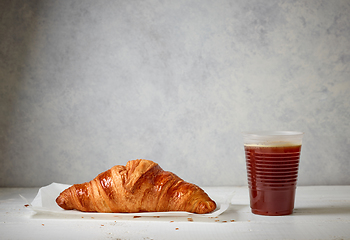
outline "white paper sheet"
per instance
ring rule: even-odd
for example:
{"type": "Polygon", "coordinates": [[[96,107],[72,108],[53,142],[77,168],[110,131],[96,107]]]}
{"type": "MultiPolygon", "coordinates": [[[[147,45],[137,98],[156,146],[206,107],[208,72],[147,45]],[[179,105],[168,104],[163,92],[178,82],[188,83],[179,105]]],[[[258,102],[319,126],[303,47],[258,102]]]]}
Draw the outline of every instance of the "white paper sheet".
{"type": "Polygon", "coordinates": [[[176,211],[170,212],[153,212],[131,213],[100,213],[82,212],[75,210],[64,210],[57,205],[55,200],[59,195],[62,191],[71,186],[71,185],[57,183],[53,183],[49,185],[39,189],[38,193],[30,205],[33,210],[38,213],[52,214],[56,214],[68,216],[93,217],[104,218],[112,218],[125,216],[136,217],[140,216],[149,217],[160,217],[164,216],[181,217],[210,217],[210,218],[218,216],[228,209],[232,195],[230,196],[209,196],[216,202],[218,207],[214,212],[206,214],[197,214],[193,213],[176,211]]]}

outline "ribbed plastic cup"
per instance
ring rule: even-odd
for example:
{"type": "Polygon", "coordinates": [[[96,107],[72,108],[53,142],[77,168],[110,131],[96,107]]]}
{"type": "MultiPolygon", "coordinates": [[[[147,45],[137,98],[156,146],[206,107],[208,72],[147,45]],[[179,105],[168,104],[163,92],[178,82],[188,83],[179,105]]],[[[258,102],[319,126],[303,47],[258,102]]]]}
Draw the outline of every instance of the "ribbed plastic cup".
{"type": "Polygon", "coordinates": [[[293,214],[298,174],[300,154],[303,134],[302,132],[286,131],[265,131],[263,132],[243,132],[243,136],[246,159],[247,174],[250,198],[250,205],[252,213],[261,215],[276,216],[293,214]]]}

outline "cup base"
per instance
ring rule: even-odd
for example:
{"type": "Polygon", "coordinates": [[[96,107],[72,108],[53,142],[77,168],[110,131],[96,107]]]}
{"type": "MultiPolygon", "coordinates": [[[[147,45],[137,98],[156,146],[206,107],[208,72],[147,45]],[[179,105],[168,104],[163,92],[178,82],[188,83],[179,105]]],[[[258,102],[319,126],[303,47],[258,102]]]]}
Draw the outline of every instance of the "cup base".
{"type": "Polygon", "coordinates": [[[293,209],[291,210],[279,212],[271,212],[263,211],[255,209],[251,209],[252,213],[257,215],[272,216],[280,216],[289,215],[293,213],[293,209]]]}

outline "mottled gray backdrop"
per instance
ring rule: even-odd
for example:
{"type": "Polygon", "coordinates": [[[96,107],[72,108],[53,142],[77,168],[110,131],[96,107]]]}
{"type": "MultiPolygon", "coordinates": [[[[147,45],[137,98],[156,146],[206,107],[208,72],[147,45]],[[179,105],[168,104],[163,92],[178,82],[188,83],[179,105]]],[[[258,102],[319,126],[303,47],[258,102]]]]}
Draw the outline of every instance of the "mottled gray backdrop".
{"type": "Polygon", "coordinates": [[[299,178],[299,185],[350,184],[350,0],[269,1],[189,0],[82,1],[40,1],[0,0],[0,186],[43,186],[52,182],[77,183],[88,181],[114,165],[125,165],[128,160],[143,158],[158,162],[163,169],[172,171],[186,180],[202,186],[247,185],[245,162],[241,133],[245,130],[297,130],[305,132],[299,178]]]}

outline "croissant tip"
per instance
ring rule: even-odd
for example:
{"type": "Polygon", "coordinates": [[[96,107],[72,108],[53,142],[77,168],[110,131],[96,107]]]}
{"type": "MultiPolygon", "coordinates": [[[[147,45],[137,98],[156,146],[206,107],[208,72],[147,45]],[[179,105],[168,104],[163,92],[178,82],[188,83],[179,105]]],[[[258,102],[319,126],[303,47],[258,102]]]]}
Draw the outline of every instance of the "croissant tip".
{"type": "Polygon", "coordinates": [[[216,208],[216,203],[213,201],[206,201],[204,202],[200,202],[198,206],[197,207],[196,212],[200,214],[204,214],[213,212],[216,208]]]}
{"type": "Polygon", "coordinates": [[[66,210],[69,210],[69,207],[67,205],[66,198],[63,197],[62,194],[56,198],[56,201],[57,205],[66,210]]]}
{"type": "Polygon", "coordinates": [[[64,206],[64,199],[60,196],[59,195],[56,199],[56,203],[61,207],[63,204],[64,206]]]}

